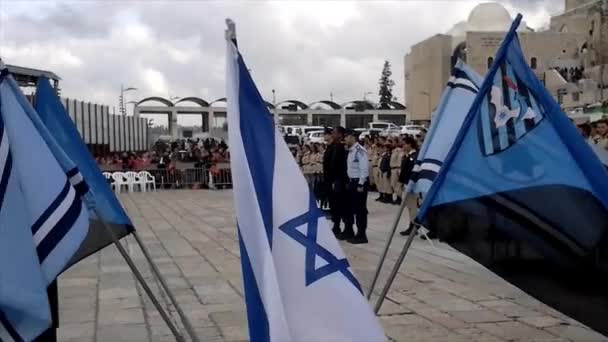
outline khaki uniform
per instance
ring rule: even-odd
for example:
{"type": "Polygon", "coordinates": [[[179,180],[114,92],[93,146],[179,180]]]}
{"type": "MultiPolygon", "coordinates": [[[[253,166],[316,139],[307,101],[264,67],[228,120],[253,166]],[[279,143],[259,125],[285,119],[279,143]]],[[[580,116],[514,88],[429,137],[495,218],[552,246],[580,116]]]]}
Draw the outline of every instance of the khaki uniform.
{"type": "Polygon", "coordinates": [[[370,150],[369,157],[370,155],[370,164],[369,162],[370,167],[369,178],[370,185],[377,185],[377,184],[379,177],[379,171],[378,167],[379,161],[379,156],[377,148],[374,145],[370,150]]]}
{"type": "Polygon", "coordinates": [[[321,173],[323,167],[321,164],[321,154],[319,153],[312,153],[310,156],[310,173],[317,175],[321,173]]]}
{"type": "MultiPolygon", "coordinates": [[[[383,172],[379,169],[378,174],[379,172],[379,178],[378,189],[380,193],[383,193],[388,195],[392,195],[392,188],[390,184],[390,176],[387,172],[383,172]]],[[[380,160],[382,160],[387,153],[386,152],[381,155],[380,160]]]]}
{"type": "Polygon", "coordinates": [[[312,173],[311,166],[312,166],[311,162],[311,158],[312,154],[308,152],[307,152],[303,154],[301,160],[301,165],[302,171],[304,175],[307,175],[312,173]]]}
{"type": "Polygon", "coordinates": [[[402,196],[403,188],[402,190],[403,185],[398,181],[400,172],[401,164],[403,157],[404,153],[401,148],[397,147],[392,152],[390,163],[391,168],[390,185],[392,189],[394,194],[399,198],[403,197],[402,196]]]}

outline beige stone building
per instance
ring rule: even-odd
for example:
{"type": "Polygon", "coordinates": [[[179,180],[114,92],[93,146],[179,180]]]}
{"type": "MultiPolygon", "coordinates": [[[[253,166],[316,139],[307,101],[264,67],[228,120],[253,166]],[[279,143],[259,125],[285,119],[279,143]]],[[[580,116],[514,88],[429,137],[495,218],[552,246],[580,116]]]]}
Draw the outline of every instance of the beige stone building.
{"type": "MultiPolygon", "coordinates": [[[[604,81],[608,82],[608,69],[603,68],[608,62],[608,0],[565,0],[565,12],[551,18],[550,28],[545,31],[534,32],[523,21],[519,31],[519,36],[522,48],[530,66],[567,111],[595,104],[608,97],[603,95],[604,81]]],[[[474,8],[467,20],[456,25],[446,34],[436,35],[414,45],[404,59],[405,98],[410,114],[410,120],[417,122],[428,122],[432,111],[438,102],[448,78],[456,55],[463,57],[472,68],[482,75],[486,73],[505,34],[513,19],[502,5],[495,3],[484,3],[474,8]]]]}

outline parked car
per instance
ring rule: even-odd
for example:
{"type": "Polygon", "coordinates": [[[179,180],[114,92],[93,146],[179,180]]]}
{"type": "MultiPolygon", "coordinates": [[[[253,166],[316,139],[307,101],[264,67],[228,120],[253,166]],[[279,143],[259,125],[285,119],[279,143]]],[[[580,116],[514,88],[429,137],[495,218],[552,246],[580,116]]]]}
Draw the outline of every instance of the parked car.
{"type": "Polygon", "coordinates": [[[363,129],[359,136],[359,140],[362,140],[368,137],[370,137],[379,136],[382,131],[382,129],[373,128],[371,129],[363,129]]]}
{"type": "Polygon", "coordinates": [[[415,136],[420,134],[423,133],[425,134],[428,130],[424,127],[419,125],[403,125],[405,126],[401,126],[401,134],[405,134],[415,136]]]}
{"type": "Polygon", "coordinates": [[[399,129],[399,126],[395,125],[394,123],[383,121],[377,121],[375,122],[371,122],[368,124],[368,128],[371,129],[378,129],[382,130],[391,129],[399,129]]]}
{"type": "Polygon", "coordinates": [[[385,137],[396,137],[402,134],[401,128],[397,126],[393,127],[390,127],[385,129],[380,132],[380,136],[385,137]]]}
{"type": "Polygon", "coordinates": [[[325,142],[325,137],[324,130],[318,130],[314,131],[310,131],[304,139],[304,143],[309,144],[321,143],[324,144],[325,142]]]}

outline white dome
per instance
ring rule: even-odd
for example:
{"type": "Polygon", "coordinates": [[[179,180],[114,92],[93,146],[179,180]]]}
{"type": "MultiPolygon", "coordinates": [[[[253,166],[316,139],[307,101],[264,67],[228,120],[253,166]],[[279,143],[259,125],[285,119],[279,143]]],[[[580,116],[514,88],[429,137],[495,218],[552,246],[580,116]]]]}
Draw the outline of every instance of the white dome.
{"type": "Polygon", "coordinates": [[[508,11],[500,3],[489,2],[491,3],[483,3],[476,6],[469,15],[468,22],[475,31],[507,31],[512,21],[512,18],[508,11]]]}

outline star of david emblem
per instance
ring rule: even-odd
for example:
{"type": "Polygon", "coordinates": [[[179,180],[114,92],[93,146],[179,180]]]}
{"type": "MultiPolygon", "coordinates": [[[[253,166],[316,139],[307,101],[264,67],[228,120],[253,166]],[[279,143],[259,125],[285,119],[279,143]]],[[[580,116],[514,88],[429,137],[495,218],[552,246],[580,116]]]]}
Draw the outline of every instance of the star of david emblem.
{"type": "Polygon", "coordinates": [[[305,258],[305,274],[306,286],[311,285],[327,276],[337,272],[341,273],[350,282],[362,293],[360,284],[349,269],[350,265],[346,258],[339,259],[329,251],[317,243],[318,227],[319,218],[325,217],[318,208],[315,200],[311,193],[309,197],[309,206],[308,211],[282,224],[279,229],[299,243],[306,249],[305,258]],[[327,264],[317,268],[316,261],[317,256],[324,260],[327,264]],[[306,225],[306,235],[296,229],[302,225],[306,225]]]}

